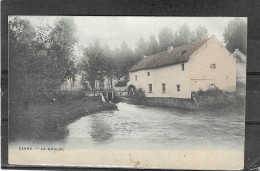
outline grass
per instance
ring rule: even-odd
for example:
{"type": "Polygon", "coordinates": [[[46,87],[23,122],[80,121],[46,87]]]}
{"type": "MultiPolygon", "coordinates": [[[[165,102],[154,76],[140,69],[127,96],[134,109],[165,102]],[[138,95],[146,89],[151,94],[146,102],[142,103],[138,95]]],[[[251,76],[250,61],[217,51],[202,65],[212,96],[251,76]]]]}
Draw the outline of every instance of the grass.
{"type": "Polygon", "coordinates": [[[107,103],[103,102],[94,98],[69,98],[58,101],[54,101],[34,102],[29,103],[27,111],[22,104],[12,104],[9,106],[10,110],[9,119],[9,130],[10,140],[24,140],[28,139],[41,140],[57,140],[65,138],[68,133],[66,126],[81,117],[101,111],[108,110],[115,110],[116,108],[115,104],[107,103]]]}

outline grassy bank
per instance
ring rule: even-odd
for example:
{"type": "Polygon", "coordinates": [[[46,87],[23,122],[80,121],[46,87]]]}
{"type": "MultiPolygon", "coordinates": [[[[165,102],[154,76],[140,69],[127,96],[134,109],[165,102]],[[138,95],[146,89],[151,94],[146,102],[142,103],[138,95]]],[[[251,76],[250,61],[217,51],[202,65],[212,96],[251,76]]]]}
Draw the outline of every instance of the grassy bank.
{"type": "Polygon", "coordinates": [[[26,110],[22,104],[10,104],[10,108],[9,123],[10,124],[9,131],[10,139],[13,140],[19,139],[24,140],[30,139],[39,140],[56,140],[64,138],[68,134],[68,130],[66,130],[66,126],[81,117],[101,111],[110,110],[116,110],[116,105],[109,103],[105,103],[101,101],[96,98],[84,98],[82,101],[82,98],[68,98],[58,101],[51,101],[31,102],[26,110]]]}
{"type": "Polygon", "coordinates": [[[225,109],[231,110],[235,110],[242,107],[242,108],[245,107],[245,100],[246,100],[244,95],[240,95],[239,93],[231,92],[227,92],[217,89],[211,89],[213,90],[203,91],[199,91],[195,93],[192,94],[194,101],[198,106],[200,110],[201,109],[218,110],[222,109],[227,110],[225,109]]]}
{"type": "Polygon", "coordinates": [[[241,87],[241,88],[236,91],[238,92],[228,92],[220,90],[217,88],[205,91],[200,90],[202,91],[193,92],[192,94],[192,98],[190,99],[177,98],[169,97],[146,97],[144,91],[141,89],[136,90],[135,94],[131,96],[128,98],[122,98],[121,101],[123,101],[127,103],[139,105],[144,105],[164,107],[175,108],[189,110],[230,110],[234,111],[243,109],[244,111],[246,98],[244,92],[240,92],[245,90],[245,87],[241,87]]]}

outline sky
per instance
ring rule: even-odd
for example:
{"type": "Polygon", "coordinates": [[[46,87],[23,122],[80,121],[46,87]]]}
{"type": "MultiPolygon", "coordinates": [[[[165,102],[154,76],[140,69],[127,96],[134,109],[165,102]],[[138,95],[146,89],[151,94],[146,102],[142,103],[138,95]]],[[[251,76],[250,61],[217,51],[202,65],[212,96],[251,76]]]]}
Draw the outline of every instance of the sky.
{"type": "MultiPolygon", "coordinates": [[[[91,43],[97,40],[100,40],[102,45],[106,44],[112,49],[119,47],[124,40],[133,51],[140,37],[142,37],[146,40],[149,40],[150,35],[155,35],[158,41],[158,33],[162,28],[166,26],[170,28],[174,32],[178,30],[178,28],[184,24],[187,24],[191,30],[195,30],[196,26],[205,26],[208,30],[208,35],[210,36],[215,35],[217,39],[223,42],[223,36],[224,30],[228,23],[236,17],[133,17],[127,16],[123,17],[117,16],[68,16],[73,19],[76,25],[77,31],[77,35],[79,39],[77,50],[80,56],[82,47],[87,47],[91,43]]],[[[62,16],[22,16],[22,18],[29,19],[34,26],[43,26],[47,24],[53,26],[54,22],[62,16]]],[[[245,17],[244,20],[248,20],[245,17]]]]}

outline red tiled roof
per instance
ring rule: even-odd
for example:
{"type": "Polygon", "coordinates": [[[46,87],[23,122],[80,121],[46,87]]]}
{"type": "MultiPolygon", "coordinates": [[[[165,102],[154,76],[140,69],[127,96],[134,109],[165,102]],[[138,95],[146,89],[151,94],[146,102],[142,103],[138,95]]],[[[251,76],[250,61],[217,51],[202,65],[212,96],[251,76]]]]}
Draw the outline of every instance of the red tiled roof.
{"type": "Polygon", "coordinates": [[[151,55],[142,59],[137,63],[131,67],[129,71],[132,72],[145,69],[155,68],[164,66],[171,65],[179,63],[188,61],[190,59],[190,55],[198,49],[205,43],[211,38],[209,38],[204,40],[187,44],[185,45],[174,48],[171,52],[166,51],[168,50],[152,55],[151,55]]]}

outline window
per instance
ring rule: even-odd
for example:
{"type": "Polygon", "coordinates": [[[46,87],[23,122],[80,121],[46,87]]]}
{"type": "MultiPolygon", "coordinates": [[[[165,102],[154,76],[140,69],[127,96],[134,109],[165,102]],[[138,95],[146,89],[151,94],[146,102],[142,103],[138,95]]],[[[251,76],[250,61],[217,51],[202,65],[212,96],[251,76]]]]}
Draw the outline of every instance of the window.
{"type": "Polygon", "coordinates": [[[166,93],[166,84],[164,83],[162,83],[162,93],[166,93]]]}
{"type": "Polygon", "coordinates": [[[177,92],[180,92],[180,85],[178,84],[177,86],[176,84],[177,92]]]}
{"type": "Polygon", "coordinates": [[[135,80],[137,80],[137,74],[135,77],[135,80]]]}
{"type": "Polygon", "coordinates": [[[181,64],[182,68],[182,70],[183,72],[185,68],[184,67],[184,63],[181,64]]]}
{"type": "Polygon", "coordinates": [[[150,76],[150,72],[147,72],[147,76],[150,76]]]}
{"type": "Polygon", "coordinates": [[[152,92],[152,84],[149,84],[149,92],[152,92]]]}
{"type": "Polygon", "coordinates": [[[216,69],[216,64],[210,64],[210,68],[212,69],[216,69]]]}

